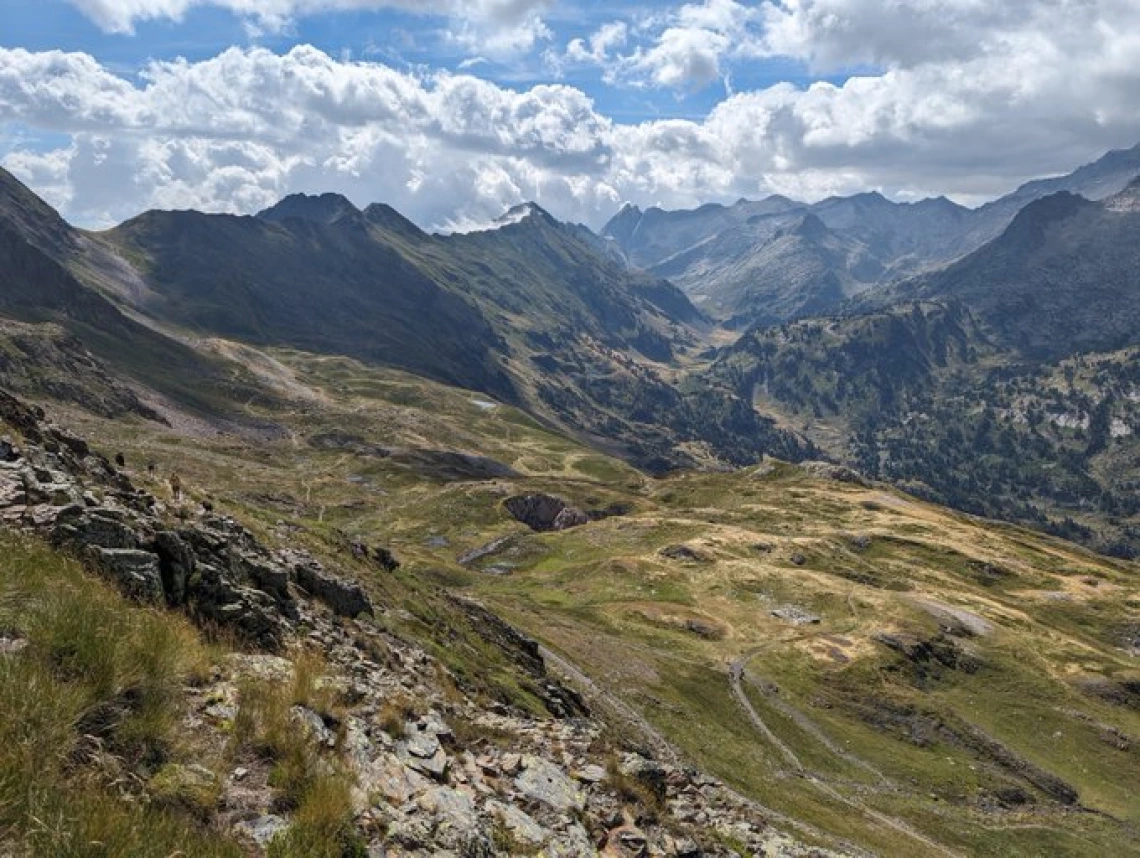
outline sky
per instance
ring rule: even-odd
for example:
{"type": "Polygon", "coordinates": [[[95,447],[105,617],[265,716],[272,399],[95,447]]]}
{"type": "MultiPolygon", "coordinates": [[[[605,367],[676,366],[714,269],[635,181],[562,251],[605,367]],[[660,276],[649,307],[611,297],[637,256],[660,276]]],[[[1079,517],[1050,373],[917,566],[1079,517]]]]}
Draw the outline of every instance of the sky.
{"type": "Polygon", "coordinates": [[[557,217],[599,227],[625,203],[674,209],[778,193],[805,200],[875,190],[902,201],[941,195],[972,205],[1006,192],[1029,179],[1068,171],[1112,149],[1140,144],[1140,0],[427,0],[0,0],[0,162],[79,226],[105,228],[151,208],[254,213],[292,192],[340,192],[359,205],[386,201],[426,228],[447,231],[486,224],[515,204],[533,199],[557,217]]]}

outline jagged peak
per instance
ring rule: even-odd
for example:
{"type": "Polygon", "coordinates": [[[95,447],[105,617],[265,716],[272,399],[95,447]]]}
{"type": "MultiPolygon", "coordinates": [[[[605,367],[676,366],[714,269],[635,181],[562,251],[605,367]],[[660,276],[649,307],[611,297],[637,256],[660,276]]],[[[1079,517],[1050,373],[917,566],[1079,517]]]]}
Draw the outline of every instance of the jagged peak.
{"type": "Polygon", "coordinates": [[[444,232],[450,234],[468,234],[492,232],[512,227],[520,226],[559,225],[558,221],[538,204],[533,202],[525,202],[512,207],[502,215],[490,221],[468,221],[450,224],[444,232]]]}
{"type": "Polygon", "coordinates": [[[557,224],[556,219],[535,202],[525,202],[512,207],[503,215],[494,222],[493,228],[500,228],[528,223],[533,224],[557,224]]]}
{"type": "Polygon", "coordinates": [[[344,196],[337,193],[328,192],[318,195],[299,193],[288,195],[275,205],[258,213],[257,217],[263,220],[274,222],[280,222],[291,219],[297,219],[312,222],[330,224],[347,215],[360,214],[359,210],[344,196]]]}
{"type": "Polygon", "coordinates": [[[791,232],[808,239],[817,240],[824,238],[831,233],[826,225],[818,216],[813,213],[807,213],[791,232]]]}

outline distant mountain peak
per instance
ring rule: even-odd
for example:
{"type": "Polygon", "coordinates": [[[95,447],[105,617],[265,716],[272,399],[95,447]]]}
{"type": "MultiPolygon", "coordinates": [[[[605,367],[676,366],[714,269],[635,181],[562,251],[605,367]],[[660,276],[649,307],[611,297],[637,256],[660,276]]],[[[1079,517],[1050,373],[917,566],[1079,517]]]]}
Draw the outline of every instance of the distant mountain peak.
{"type": "Polygon", "coordinates": [[[512,207],[502,216],[495,221],[493,228],[499,228],[521,224],[527,222],[553,224],[558,223],[549,213],[536,203],[532,202],[526,202],[512,207]]]}
{"type": "Polygon", "coordinates": [[[826,237],[830,231],[824,222],[815,214],[807,213],[803,218],[795,227],[792,233],[811,240],[820,240],[826,237]]]}
{"type": "Polygon", "coordinates": [[[275,205],[258,213],[257,218],[272,222],[281,222],[292,219],[327,224],[333,223],[348,215],[360,214],[359,210],[344,196],[336,193],[326,193],[318,195],[310,195],[302,193],[296,193],[285,197],[275,205]]]}

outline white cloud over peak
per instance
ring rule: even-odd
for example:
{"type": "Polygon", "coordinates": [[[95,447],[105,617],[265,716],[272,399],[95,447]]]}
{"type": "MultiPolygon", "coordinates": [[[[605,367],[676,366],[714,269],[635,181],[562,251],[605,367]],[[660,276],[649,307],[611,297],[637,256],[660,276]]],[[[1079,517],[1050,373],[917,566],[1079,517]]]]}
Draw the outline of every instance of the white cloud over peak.
{"type": "MultiPolygon", "coordinates": [[[[0,160],[80,223],[105,225],[155,206],[251,212],[293,191],[340,191],[359,203],[387,201],[423,225],[440,227],[489,222],[511,206],[533,198],[557,216],[598,225],[623,201],[678,207],[776,192],[803,198],[873,189],[910,197],[942,193],[973,200],[1006,191],[1026,178],[1070,169],[1110,148],[1140,142],[1140,5],[1126,0],[1025,0],[1017,16],[979,0],[935,3],[931,0],[787,0],[780,4],[712,0],[686,3],[648,19],[609,22],[560,52],[560,62],[597,65],[612,79],[683,88],[714,79],[748,57],[778,54],[824,69],[872,64],[876,68],[842,83],[782,84],[726,96],[700,121],[669,119],[628,124],[615,121],[583,90],[563,84],[511,89],[469,74],[398,70],[382,63],[339,60],[304,44],[280,55],[262,48],[232,48],[206,60],[152,61],[135,80],[121,77],[87,54],[0,49],[0,126],[65,135],[66,144],[31,149],[22,133],[0,134],[0,160]],[[928,51],[914,49],[926,37],[928,51]]],[[[490,21],[524,23],[542,7],[533,0],[486,0],[469,6],[490,21]]],[[[343,0],[274,0],[290,10],[343,0]]]]}

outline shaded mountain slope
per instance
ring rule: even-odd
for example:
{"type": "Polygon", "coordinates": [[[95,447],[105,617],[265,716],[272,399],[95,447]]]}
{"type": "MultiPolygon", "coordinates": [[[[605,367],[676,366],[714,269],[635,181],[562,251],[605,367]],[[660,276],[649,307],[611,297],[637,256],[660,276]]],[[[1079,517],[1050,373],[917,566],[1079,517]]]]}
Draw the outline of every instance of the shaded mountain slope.
{"type": "Polygon", "coordinates": [[[751,331],[723,354],[694,386],[722,385],[754,400],[757,410],[802,434],[835,458],[869,475],[891,481],[920,496],[973,513],[1014,520],[1086,542],[1105,552],[1127,557],[1140,556],[1140,514],[1135,476],[1140,457],[1140,371],[1135,349],[1069,357],[1055,364],[1030,361],[1000,345],[991,328],[961,302],[900,304],[865,315],[804,320],[751,331]]]}
{"type": "Polygon", "coordinates": [[[1035,359],[1053,360],[1081,351],[1114,350],[1140,342],[1140,201],[1140,179],[1104,202],[1092,202],[1064,191],[1029,203],[997,239],[942,271],[905,283],[872,299],[881,303],[899,298],[950,299],[966,303],[1001,343],[1035,359]]]}
{"type": "MultiPolygon", "coordinates": [[[[133,257],[143,259],[144,276],[153,293],[135,306],[141,312],[179,327],[264,344],[288,345],[309,350],[340,353],[420,371],[437,378],[511,398],[513,388],[494,363],[495,335],[474,305],[436,283],[377,237],[367,221],[354,208],[349,215],[329,221],[285,215],[279,219],[207,215],[194,212],[148,212],[111,231],[106,237],[133,257]]],[[[308,203],[324,210],[322,199],[308,203]]]]}
{"type": "MultiPolygon", "coordinates": [[[[122,376],[201,413],[213,413],[252,391],[233,369],[124,315],[109,299],[84,285],[63,265],[37,245],[49,238],[59,242],[54,249],[64,253],[73,240],[71,232],[45,232],[33,227],[53,224],[46,218],[28,230],[28,223],[8,216],[8,209],[0,209],[0,315],[23,323],[56,323],[74,337],[65,347],[73,356],[85,349],[122,376]]],[[[10,365],[8,371],[34,378],[41,370],[33,354],[17,349],[9,354],[10,365]],[[19,368],[20,354],[30,363],[19,368]]],[[[133,402],[133,394],[122,400],[122,389],[114,396],[122,402],[133,402]]],[[[55,335],[50,331],[44,331],[45,342],[55,335]]]]}
{"type": "Polygon", "coordinates": [[[784,226],[769,221],[770,237],[759,242],[751,253],[739,254],[736,249],[756,236],[756,227],[748,225],[717,235],[698,247],[676,256],[656,267],[653,273],[676,278],[703,309],[734,327],[752,323],[768,324],[823,313],[863,290],[882,274],[882,265],[861,241],[832,232],[819,217],[810,213],[784,226]]]}

